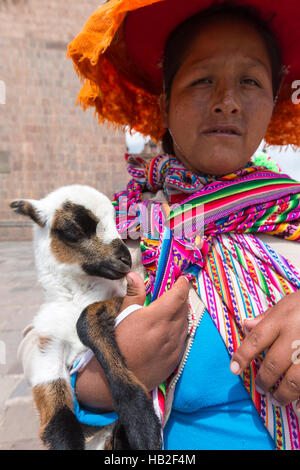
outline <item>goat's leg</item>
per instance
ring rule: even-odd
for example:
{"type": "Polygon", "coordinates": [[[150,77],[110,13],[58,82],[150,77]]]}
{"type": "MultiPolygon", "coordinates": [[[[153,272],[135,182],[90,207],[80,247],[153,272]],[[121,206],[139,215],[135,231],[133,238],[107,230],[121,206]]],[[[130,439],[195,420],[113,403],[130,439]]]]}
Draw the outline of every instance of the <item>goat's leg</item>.
{"type": "Polygon", "coordinates": [[[159,449],[161,442],[161,429],[159,421],[154,410],[152,401],[145,387],[127,367],[115,339],[114,324],[116,315],[119,311],[122,298],[114,298],[107,301],[95,303],[86,308],[82,313],[77,323],[77,330],[79,337],[83,344],[92,349],[98,361],[101,365],[104,371],[111,390],[115,410],[118,414],[120,422],[124,429],[129,445],[131,449],[159,449]]]}
{"type": "Polygon", "coordinates": [[[119,419],[115,424],[113,431],[112,438],[112,445],[113,445],[112,449],[115,450],[125,450],[130,449],[130,447],[124,427],[121,423],[119,419]]]}
{"type": "Polygon", "coordinates": [[[40,417],[40,437],[45,447],[51,450],[84,450],[84,435],[80,424],[73,413],[73,400],[71,388],[69,381],[69,375],[64,363],[63,345],[53,340],[46,338],[41,338],[34,355],[32,365],[34,370],[32,386],[34,401],[40,417]]]}
{"type": "Polygon", "coordinates": [[[45,446],[50,450],[84,450],[84,436],[80,424],[77,420],[72,410],[72,402],[71,393],[68,385],[64,379],[58,379],[49,383],[36,385],[33,389],[34,400],[40,415],[41,426],[40,429],[40,438],[45,446]]]}

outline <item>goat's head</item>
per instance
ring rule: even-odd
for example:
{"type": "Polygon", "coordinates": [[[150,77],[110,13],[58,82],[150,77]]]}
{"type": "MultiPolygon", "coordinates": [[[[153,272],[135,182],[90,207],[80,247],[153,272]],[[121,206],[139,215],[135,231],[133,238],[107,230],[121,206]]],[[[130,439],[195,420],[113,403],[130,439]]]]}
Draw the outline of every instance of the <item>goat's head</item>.
{"type": "Polygon", "coordinates": [[[12,202],[11,206],[14,211],[29,217],[35,222],[36,240],[43,240],[44,248],[46,239],[47,245],[56,262],[61,265],[76,266],[89,275],[112,279],[119,279],[125,276],[131,267],[131,258],[130,253],[117,231],[115,223],[115,214],[113,206],[108,198],[93,188],[81,184],[62,187],[40,200],[17,200],[12,202]]]}

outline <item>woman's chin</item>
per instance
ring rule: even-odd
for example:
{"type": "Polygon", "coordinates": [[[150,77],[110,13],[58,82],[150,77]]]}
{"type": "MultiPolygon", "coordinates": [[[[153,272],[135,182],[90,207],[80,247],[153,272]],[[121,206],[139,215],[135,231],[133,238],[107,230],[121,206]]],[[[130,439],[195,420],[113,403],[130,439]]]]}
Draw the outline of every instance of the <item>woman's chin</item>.
{"type": "Polygon", "coordinates": [[[201,148],[201,153],[197,152],[189,158],[189,162],[192,167],[197,171],[203,173],[211,175],[222,175],[230,173],[242,168],[246,166],[249,159],[242,154],[238,151],[224,148],[218,148],[213,151],[207,151],[202,147],[198,147],[201,148]]]}

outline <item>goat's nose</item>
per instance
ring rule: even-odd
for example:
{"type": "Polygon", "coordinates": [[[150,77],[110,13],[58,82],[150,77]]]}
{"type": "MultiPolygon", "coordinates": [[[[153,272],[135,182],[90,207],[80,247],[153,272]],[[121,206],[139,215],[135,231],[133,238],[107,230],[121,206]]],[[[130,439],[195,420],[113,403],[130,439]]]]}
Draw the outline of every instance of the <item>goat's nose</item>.
{"type": "Polygon", "coordinates": [[[128,249],[124,243],[123,243],[119,245],[116,253],[116,257],[127,266],[131,268],[132,262],[130,253],[128,249]]]}
{"type": "Polygon", "coordinates": [[[120,260],[126,265],[130,267],[131,267],[131,259],[130,259],[126,257],[121,257],[120,260]]]}

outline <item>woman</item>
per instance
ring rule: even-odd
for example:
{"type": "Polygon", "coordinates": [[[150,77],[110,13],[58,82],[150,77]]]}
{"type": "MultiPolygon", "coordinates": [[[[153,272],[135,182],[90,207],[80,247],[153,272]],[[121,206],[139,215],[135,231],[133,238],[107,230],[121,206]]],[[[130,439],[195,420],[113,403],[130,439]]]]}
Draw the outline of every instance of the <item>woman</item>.
{"type": "MultiPolygon", "coordinates": [[[[212,2],[193,1],[182,7],[182,2],[140,2],[145,8],[136,9],[133,2],[108,2],[91,21],[99,26],[98,42],[109,45],[108,54],[98,61],[95,54],[91,61],[92,41],[87,42],[89,25],[70,46],[69,52],[80,71],[87,79],[80,96],[84,105],[94,104],[101,117],[122,124],[129,124],[136,129],[160,138],[164,127],[163,146],[169,156],[158,157],[154,167],[143,168],[139,159],[129,158],[129,167],[136,180],[128,193],[129,200],[133,193],[145,201],[155,198],[156,203],[181,203],[213,187],[219,181],[245,180],[252,174],[250,159],[268,130],[283,77],[280,51],[269,28],[251,8],[223,5],[207,9],[212,2]],[[156,66],[165,38],[169,38],[166,44],[163,64],[164,90],[161,94],[160,69],[156,66]],[[107,17],[116,18],[111,23],[111,42],[101,35],[101,14],[107,28],[107,17]],[[154,37],[148,27],[154,17],[162,19],[154,37]],[[170,184],[172,171],[183,180],[170,184]],[[137,46],[140,35],[146,37],[142,49],[137,46]],[[124,17],[124,11],[130,11],[116,34],[116,30],[124,17]],[[158,110],[154,97],[160,93],[160,106],[158,110]],[[103,92],[107,83],[111,83],[106,96],[103,92]],[[95,84],[104,84],[100,94],[95,84]],[[155,181],[160,166],[161,172],[155,181]]],[[[216,267],[212,258],[219,256],[226,277],[226,267],[230,265],[237,278],[246,275],[229,257],[230,236],[218,237],[228,222],[219,218],[216,226],[206,225],[202,240],[195,238],[196,246],[188,268],[193,264],[199,268],[196,275],[189,269],[177,268],[191,280],[190,286],[182,275],[166,293],[166,287],[155,294],[158,273],[148,271],[152,303],[133,312],[116,330],[118,344],[129,366],[151,391],[170,376],[180,361],[179,372],[168,381],[166,401],[160,410],[164,416],[164,449],[257,449],[298,448],[299,426],[296,415],[296,404],[300,393],[300,372],[296,362],[291,360],[291,345],[300,338],[298,276],[294,269],[295,285],[290,284],[289,296],[285,297],[275,289],[269,297],[260,297],[248,278],[249,293],[245,292],[242,283],[230,285],[231,290],[224,294],[220,286],[214,285],[215,304],[226,313],[229,305],[239,311],[244,298],[248,298],[254,319],[243,324],[251,332],[241,343],[231,344],[222,341],[231,327],[222,335],[215,326],[217,322],[204,287],[209,285],[209,266],[216,267]],[[256,369],[254,358],[269,347],[269,351],[256,369]],[[190,313],[189,337],[187,341],[187,299],[190,313]],[[290,425],[295,426],[295,438],[286,436],[290,425]],[[271,390],[281,376],[282,380],[277,389],[271,390]]],[[[102,425],[114,421],[112,398],[101,368],[93,358],[72,380],[82,409],[76,401],[76,412],[79,419],[89,424],[102,425]]],[[[123,308],[133,304],[143,305],[146,295],[142,278],[133,271],[128,277],[129,285],[123,308]]],[[[242,335],[243,325],[237,321],[232,328],[237,330],[235,339],[242,335]]],[[[286,243],[281,243],[278,252],[285,255],[286,243]]],[[[289,259],[300,267],[299,259],[288,254],[289,259]]],[[[141,261],[138,250],[136,266],[140,271],[141,261]]],[[[295,17],[297,9],[291,0],[290,5],[295,17]]],[[[128,245],[135,249],[139,246],[129,240],[128,245]]],[[[297,185],[288,194],[300,192],[297,185]]],[[[160,257],[156,262],[158,272],[162,262],[160,257]]],[[[116,197],[117,212],[120,207],[120,198],[116,197]]],[[[152,247],[148,239],[147,248],[150,254],[152,247]]],[[[240,249],[240,239],[234,247],[240,249]]],[[[272,200],[265,192],[266,201],[272,200]]]]}
{"type": "MultiPolygon", "coordinates": [[[[205,14],[194,16],[171,34],[166,45],[163,68],[165,89],[160,102],[164,128],[169,129],[164,138],[165,150],[179,159],[186,168],[196,173],[212,175],[223,175],[244,168],[266,134],[279,88],[281,66],[280,53],[268,29],[252,16],[250,11],[218,7],[205,14]]],[[[171,416],[165,429],[165,444],[167,448],[219,448],[221,439],[223,448],[273,448],[273,442],[264,432],[237,377],[230,376],[227,357],[218,347],[218,340],[210,330],[210,318],[204,315],[176,392],[171,416]],[[214,344],[207,352],[205,363],[197,363],[196,359],[203,356],[203,345],[214,344]],[[214,363],[213,374],[208,364],[214,363]],[[208,394],[207,383],[213,388],[208,394]],[[248,429],[244,437],[243,429],[248,429]]],[[[298,302],[299,293],[295,293],[272,310],[265,321],[256,327],[235,353],[231,363],[231,371],[238,375],[258,353],[275,341],[256,378],[256,386],[263,392],[271,389],[283,372],[286,376],[272,397],[283,405],[298,398],[299,389],[296,366],[288,368],[291,359],[287,357],[291,341],[297,338],[299,327],[297,319],[290,319],[280,334],[273,320],[281,317],[287,320],[282,311],[288,308],[287,299],[292,310],[298,302]],[[289,332],[294,327],[296,336],[290,336],[289,332]]],[[[147,344],[147,336],[138,322],[144,322],[140,309],[117,330],[120,347],[129,364],[150,390],[166,379],[178,361],[183,349],[184,310],[171,307],[166,329],[175,322],[175,331],[170,331],[170,338],[159,343],[158,338],[166,338],[163,330],[147,344]],[[135,329],[143,339],[143,344],[133,344],[129,337],[135,329]],[[162,347],[165,342],[176,353],[166,362],[166,352],[162,347]]],[[[112,408],[109,391],[105,385],[99,366],[93,361],[79,376],[76,389],[80,401],[103,410],[112,408]]],[[[131,36],[136,26],[141,28],[136,35],[147,25],[138,9],[135,18],[129,14],[123,30],[128,50],[136,62],[143,66],[148,57],[139,56],[131,36]]],[[[147,308],[156,321],[146,327],[150,332],[159,323],[162,297],[147,308]]],[[[159,5],[155,5],[147,11],[147,19],[151,24],[151,15],[159,15],[159,5]]],[[[188,291],[181,281],[180,289],[184,300],[188,291]]]]}

